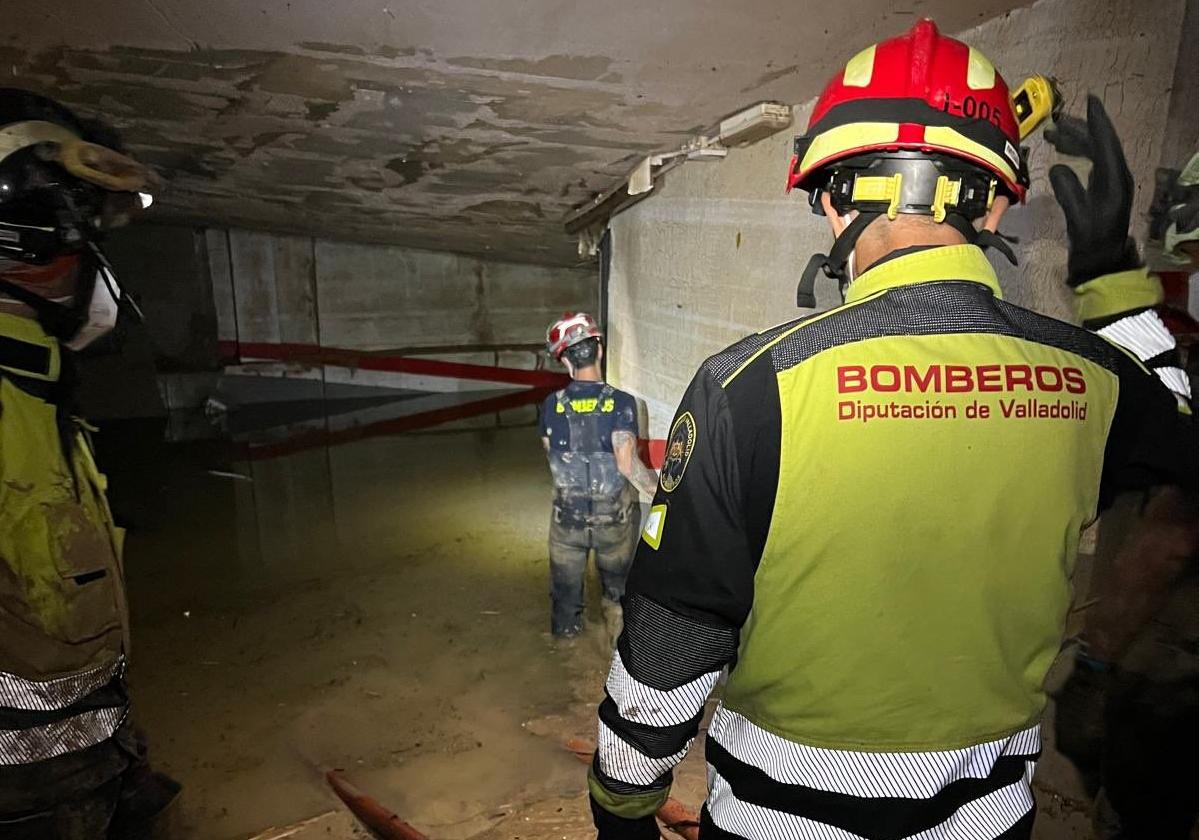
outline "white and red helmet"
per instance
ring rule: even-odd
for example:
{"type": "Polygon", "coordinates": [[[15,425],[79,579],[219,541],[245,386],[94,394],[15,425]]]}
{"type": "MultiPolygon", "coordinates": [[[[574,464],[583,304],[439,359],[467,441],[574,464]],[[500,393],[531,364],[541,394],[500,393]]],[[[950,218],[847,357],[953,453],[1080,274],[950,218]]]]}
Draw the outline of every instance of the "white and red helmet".
{"type": "Polygon", "coordinates": [[[584,312],[568,313],[548,328],[546,336],[546,346],[548,354],[558,360],[567,349],[591,338],[602,339],[602,333],[593,317],[584,312]]]}

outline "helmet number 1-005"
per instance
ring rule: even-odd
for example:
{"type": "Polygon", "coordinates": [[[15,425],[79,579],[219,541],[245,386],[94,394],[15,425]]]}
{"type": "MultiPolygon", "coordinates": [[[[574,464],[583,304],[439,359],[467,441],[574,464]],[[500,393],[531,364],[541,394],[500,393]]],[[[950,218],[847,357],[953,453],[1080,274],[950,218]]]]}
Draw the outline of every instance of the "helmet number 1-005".
{"type": "Polygon", "coordinates": [[[996,127],[1000,127],[1000,114],[998,110],[991,107],[990,103],[977,99],[972,96],[966,95],[960,103],[953,103],[947,95],[944,99],[942,106],[944,112],[959,115],[971,119],[977,118],[992,122],[996,127]]]}

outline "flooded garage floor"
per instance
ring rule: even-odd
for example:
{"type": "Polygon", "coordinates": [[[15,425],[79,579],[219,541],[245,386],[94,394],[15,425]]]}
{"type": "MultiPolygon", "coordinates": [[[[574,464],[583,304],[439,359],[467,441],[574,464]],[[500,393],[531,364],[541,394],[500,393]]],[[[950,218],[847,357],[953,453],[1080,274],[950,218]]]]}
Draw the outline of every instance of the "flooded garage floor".
{"type": "Polygon", "coordinates": [[[174,835],[209,840],[244,837],[329,810],[335,804],[316,768],[341,767],[354,782],[436,838],[469,837],[485,830],[530,801],[580,794],[584,773],[543,720],[572,711],[580,675],[602,672],[605,662],[597,644],[558,650],[548,639],[546,530],[550,489],[539,442],[532,427],[498,428],[493,426],[378,437],[256,461],[234,461],[226,443],[155,444],[152,429],[107,429],[100,454],[111,476],[116,515],[129,524],[128,575],[134,610],[132,687],[137,718],[150,735],[155,761],[186,784],[174,835]]]}
{"type": "MultiPolygon", "coordinates": [[[[252,461],[226,441],[160,444],[161,428],[127,424],[108,427],[101,439],[101,458],[112,479],[114,508],[130,528],[127,563],[134,622],[131,678],[136,718],[149,734],[154,760],[186,786],[168,833],[175,840],[234,840],[326,813],[339,807],[318,772],[323,767],[342,767],[352,781],[435,839],[538,840],[591,837],[583,767],[560,746],[567,737],[593,738],[595,709],[608,659],[597,632],[565,648],[549,640],[546,534],[550,494],[548,470],[527,409],[452,426],[313,447],[252,461]]],[[[1073,800],[1046,794],[1040,838],[1086,837],[1073,800]]],[[[703,799],[703,755],[695,749],[678,775],[675,795],[691,806],[703,799]]],[[[340,821],[320,837],[363,836],[340,821]]]]}

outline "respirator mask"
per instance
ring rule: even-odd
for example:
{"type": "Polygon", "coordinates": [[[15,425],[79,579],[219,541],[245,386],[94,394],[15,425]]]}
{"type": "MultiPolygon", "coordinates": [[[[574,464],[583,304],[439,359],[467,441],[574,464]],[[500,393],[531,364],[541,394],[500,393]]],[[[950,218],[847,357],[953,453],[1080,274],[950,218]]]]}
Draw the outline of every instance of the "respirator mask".
{"type": "Polygon", "coordinates": [[[61,257],[44,266],[33,266],[0,258],[0,295],[23,304],[33,311],[39,323],[48,334],[72,351],[80,351],[114,330],[121,310],[126,309],[141,320],[141,313],[133,299],[123,293],[112,267],[97,250],[86,256],[61,257]],[[65,286],[71,287],[71,294],[54,294],[65,286]],[[44,294],[32,290],[37,287],[45,288],[44,294]]]}
{"type": "MultiPolygon", "coordinates": [[[[85,141],[75,129],[39,118],[0,126],[0,294],[32,309],[43,328],[70,350],[83,350],[113,329],[122,308],[139,318],[142,314],[131,298],[123,293],[112,267],[97,244],[109,229],[126,224],[133,214],[151,205],[151,191],[159,184],[155,173],[115,149],[85,141]]],[[[51,106],[35,101],[41,108],[51,106]]]]}

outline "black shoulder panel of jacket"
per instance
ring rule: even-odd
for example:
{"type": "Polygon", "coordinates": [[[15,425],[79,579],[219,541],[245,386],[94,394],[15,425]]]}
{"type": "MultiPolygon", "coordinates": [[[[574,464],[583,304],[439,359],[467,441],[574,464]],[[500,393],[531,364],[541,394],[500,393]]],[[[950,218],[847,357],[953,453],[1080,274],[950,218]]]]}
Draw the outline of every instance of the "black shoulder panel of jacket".
{"type": "Polygon", "coordinates": [[[700,369],[708,372],[716,382],[723,386],[734,374],[754,357],[785,334],[804,322],[817,317],[823,313],[814,313],[805,317],[781,324],[764,331],[747,337],[707,359],[700,369]]]}
{"type": "Polygon", "coordinates": [[[921,336],[951,334],[992,334],[1019,338],[1072,352],[1114,371],[1119,352],[1103,339],[1076,326],[1014,306],[996,298],[990,289],[976,282],[946,280],[893,288],[882,294],[835,310],[787,334],[772,347],[771,354],[776,370],[786,370],[830,349],[863,340],[894,336],[921,336]]]}
{"type": "Polygon", "coordinates": [[[741,466],[741,489],[745,531],[749,543],[750,559],[756,572],[770,528],[779,478],[781,450],[781,408],[777,375],[769,354],[765,353],[747,364],[737,376],[726,384],[724,389],[737,434],[735,440],[738,462],[741,466]]]}
{"type": "Polygon", "coordinates": [[[1142,490],[1161,485],[1179,485],[1191,490],[1199,489],[1199,429],[1192,416],[1181,412],[1177,397],[1153,374],[1132,358],[1120,352],[1118,404],[1108,437],[1103,468],[1100,504],[1105,509],[1120,492],[1142,490]]]}
{"type": "Polygon", "coordinates": [[[768,533],[777,484],[781,426],[777,380],[768,352],[757,353],[768,345],[770,332],[751,337],[707,361],[696,374],[682,399],[668,439],[666,465],[653,503],[662,523],[656,546],[642,539],[627,583],[627,593],[649,599],[681,615],[731,628],[741,628],[753,602],[753,577],[768,533]]]}

